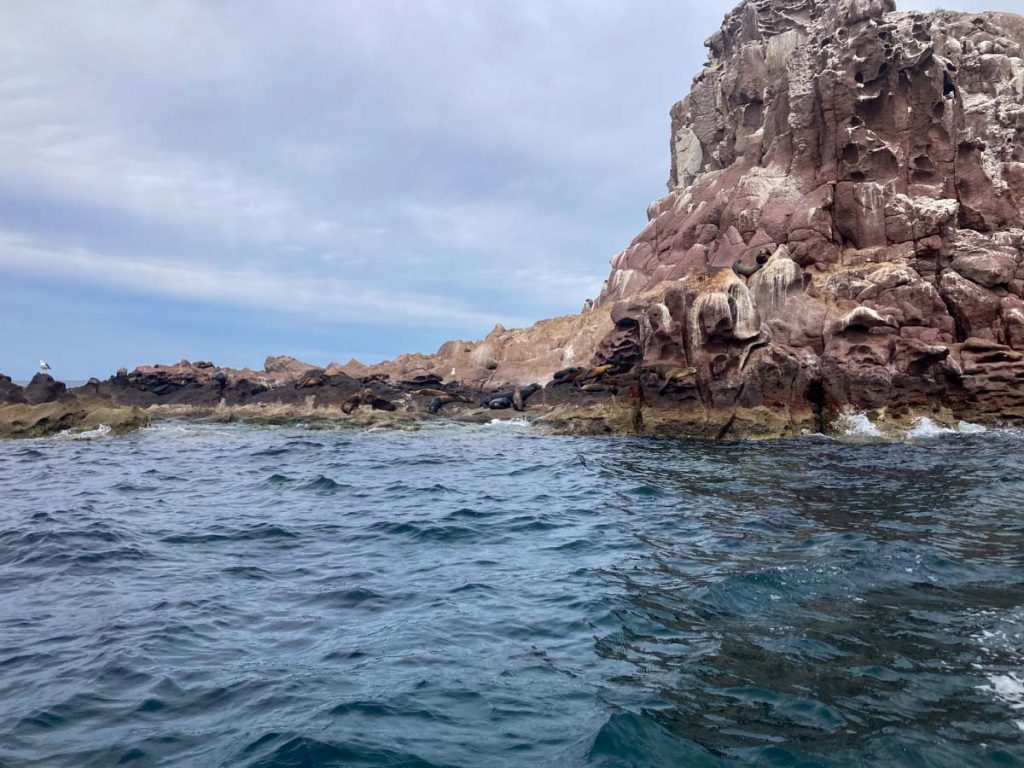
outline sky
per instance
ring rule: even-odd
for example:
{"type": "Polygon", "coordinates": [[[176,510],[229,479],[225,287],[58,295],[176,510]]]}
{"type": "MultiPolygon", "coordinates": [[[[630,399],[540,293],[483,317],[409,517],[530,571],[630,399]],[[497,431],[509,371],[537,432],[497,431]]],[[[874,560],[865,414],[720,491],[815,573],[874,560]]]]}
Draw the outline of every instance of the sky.
{"type": "MultiPolygon", "coordinates": [[[[645,225],[647,203],[663,195],[668,174],[669,107],[684,96],[707,56],[703,45],[735,0],[515,0],[264,0],[124,0],[3,0],[0,17],[0,372],[27,379],[43,357],[64,380],[108,376],[118,368],[187,359],[260,368],[266,355],[289,354],[318,365],[351,358],[374,362],[405,352],[433,352],[444,340],[481,338],[497,323],[511,328],[579,310],[608,274],[608,260],[645,225]]],[[[1020,0],[943,0],[944,8],[1014,10],[1020,0]]],[[[901,9],[933,9],[939,2],[900,2],[901,9]]]]}

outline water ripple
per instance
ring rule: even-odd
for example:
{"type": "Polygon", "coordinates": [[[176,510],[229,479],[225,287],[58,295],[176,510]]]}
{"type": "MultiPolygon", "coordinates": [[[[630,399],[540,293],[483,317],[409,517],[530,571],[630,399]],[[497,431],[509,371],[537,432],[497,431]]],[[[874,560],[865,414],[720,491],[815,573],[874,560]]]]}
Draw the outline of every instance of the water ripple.
{"type": "Polygon", "coordinates": [[[907,443],[842,444],[820,438],[759,444],[536,437],[520,421],[486,425],[366,432],[165,423],[120,440],[0,442],[0,765],[447,766],[1024,765],[1024,435],[1014,431],[943,435],[907,443]]]}

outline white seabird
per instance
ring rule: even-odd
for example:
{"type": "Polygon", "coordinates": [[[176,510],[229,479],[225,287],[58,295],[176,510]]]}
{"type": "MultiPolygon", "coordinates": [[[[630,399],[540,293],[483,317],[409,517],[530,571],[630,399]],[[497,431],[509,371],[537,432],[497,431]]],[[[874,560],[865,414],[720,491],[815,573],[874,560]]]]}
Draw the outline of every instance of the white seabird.
{"type": "Polygon", "coordinates": [[[39,366],[40,372],[47,372],[51,370],[51,366],[44,360],[40,359],[39,366]]]}

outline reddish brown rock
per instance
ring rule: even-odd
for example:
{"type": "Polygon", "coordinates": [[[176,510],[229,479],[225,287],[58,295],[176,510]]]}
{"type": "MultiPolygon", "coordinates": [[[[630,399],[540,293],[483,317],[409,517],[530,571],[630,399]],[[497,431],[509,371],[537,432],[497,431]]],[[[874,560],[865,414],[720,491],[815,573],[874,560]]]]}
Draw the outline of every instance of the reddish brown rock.
{"type": "Polygon", "coordinates": [[[625,369],[655,361],[696,367],[701,403],[707,409],[749,408],[765,404],[784,409],[827,408],[943,407],[992,413],[1019,407],[1018,348],[1024,345],[1024,59],[1024,20],[1011,14],[981,14],[897,12],[891,0],[746,0],[727,16],[721,30],[709,39],[710,58],[688,97],[673,108],[669,194],[649,207],[649,225],[612,262],[612,271],[593,307],[610,308],[615,327],[596,348],[595,361],[625,369]]]}

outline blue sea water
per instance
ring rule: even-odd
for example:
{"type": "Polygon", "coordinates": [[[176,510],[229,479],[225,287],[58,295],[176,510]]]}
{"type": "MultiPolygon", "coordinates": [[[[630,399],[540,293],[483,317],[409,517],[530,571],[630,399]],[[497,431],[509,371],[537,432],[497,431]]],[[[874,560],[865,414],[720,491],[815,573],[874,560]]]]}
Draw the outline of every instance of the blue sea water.
{"type": "Polygon", "coordinates": [[[1024,766],[1024,435],[1008,431],[938,437],[909,443],[847,443],[815,438],[755,444],[539,436],[516,424],[429,427],[415,433],[164,423],[126,438],[0,442],[0,766],[18,766],[996,766],[1024,766]]]}

